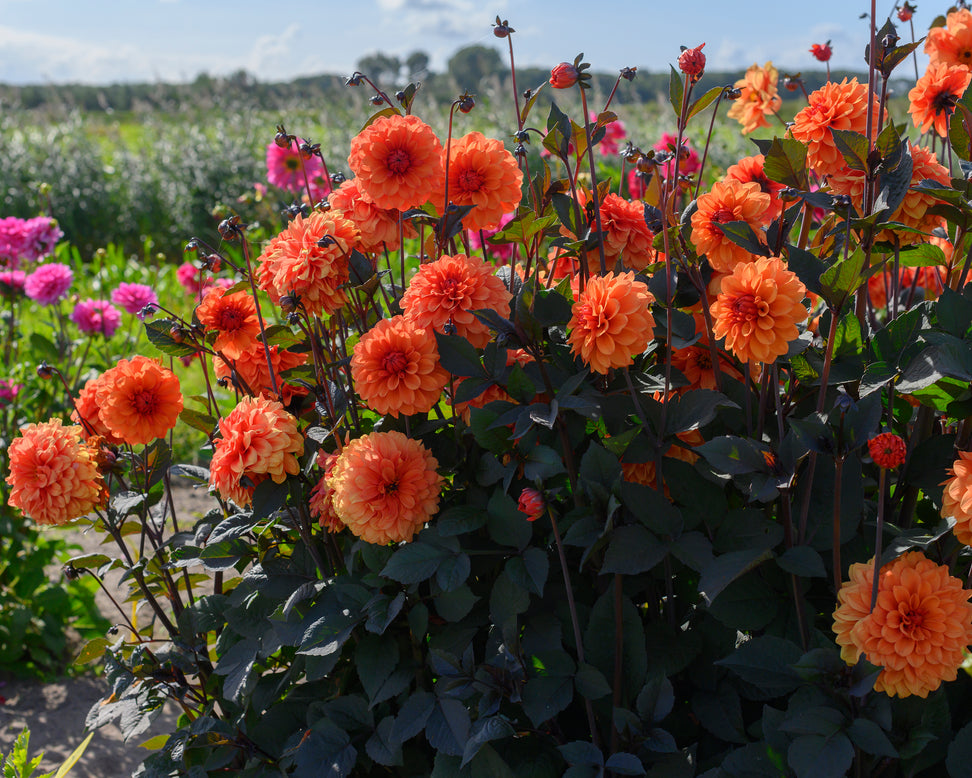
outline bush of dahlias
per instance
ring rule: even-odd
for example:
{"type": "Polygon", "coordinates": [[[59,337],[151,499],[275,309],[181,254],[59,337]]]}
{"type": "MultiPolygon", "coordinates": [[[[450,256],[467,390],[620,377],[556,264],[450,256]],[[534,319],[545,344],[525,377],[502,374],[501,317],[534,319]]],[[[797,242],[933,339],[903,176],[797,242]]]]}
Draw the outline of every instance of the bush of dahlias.
{"type": "MultiPolygon", "coordinates": [[[[908,137],[887,110],[883,84],[914,49],[888,25],[873,32],[869,80],[827,84],[755,154],[721,170],[685,142],[688,126],[726,109],[746,133],[766,126],[775,112],[778,74],[771,64],[753,66],[739,85],[694,93],[706,63],[701,45],[684,51],[671,75],[671,138],[632,139],[607,179],[597,150],[623,130],[611,98],[596,106],[583,57],[554,66],[547,89],[559,91],[545,118],[514,94],[512,144],[462,127],[475,99],[459,95],[443,128],[423,121],[413,85],[393,100],[376,87],[379,110],[345,149],[318,148],[278,127],[268,155],[290,171],[276,183],[302,196],[281,232],[252,247],[240,214],[219,224],[220,241],[197,235],[178,277],[194,296],[144,323],[152,354],[125,354],[77,388],[71,421],[35,419],[9,447],[11,501],[37,522],[90,524],[113,539],[120,554],[81,557],[72,564],[97,576],[121,567],[135,608],[120,608],[117,633],[89,644],[83,657],[103,656],[111,693],[87,717],[90,728],[115,720],[134,739],[171,699],[184,713],[139,775],[636,775],[721,776],[964,775],[972,742],[967,651],[972,635],[969,571],[972,506],[972,292],[968,280],[972,104],[961,79],[931,71],[912,98],[914,126],[932,132],[942,111],[948,138],[908,137]],[[214,506],[205,516],[181,516],[169,496],[176,478],[210,491],[214,506]],[[209,466],[180,464],[166,439],[189,428],[198,432],[209,466]],[[352,186],[337,176],[320,183],[346,153],[352,186]],[[187,391],[188,375],[202,376],[201,390],[187,391]]],[[[972,17],[960,9],[926,43],[934,60],[962,47],[972,17]]],[[[513,28],[497,17],[494,33],[512,46],[513,28]]]]}

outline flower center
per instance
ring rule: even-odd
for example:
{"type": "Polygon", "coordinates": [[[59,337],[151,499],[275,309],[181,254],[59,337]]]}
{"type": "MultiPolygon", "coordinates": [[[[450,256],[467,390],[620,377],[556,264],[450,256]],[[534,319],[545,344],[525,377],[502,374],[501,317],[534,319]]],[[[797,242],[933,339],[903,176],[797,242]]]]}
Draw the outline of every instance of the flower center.
{"type": "Polygon", "coordinates": [[[288,170],[294,172],[300,169],[299,160],[297,156],[289,156],[284,159],[284,167],[288,170]]]}
{"type": "Polygon", "coordinates": [[[391,172],[396,175],[401,175],[407,172],[411,166],[411,159],[407,151],[400,149],[396,149],[389,154],[386,160],[386,165],[391,172]]]}
{"type": "Polygon", "coordinates": [[[922,611],[907,604],[903,604],[899,611],[899,628],[901,632],[910,636],[922,627],[924,619],[924,615],[922,611]]]}
{"type": "Polygon", "coordinates": [[[475,192],[481,189],[485,179],[477,170],[465,169],[458,174],[458,185],[461,190],[465,192],[475,192]]]}
{"type": "Polygon", "coordinates": [[[139,415],[149,415],[154,414],[158,403],[155,393],[147,390],[143,390],[132,396],[132,406],[139,415]]]}
{"type": "Polygon", "coordinates": [[[943,91],[936,94],[931,103],[935,113],[938,114],[943,113],[949,116],[954,112],[956,104],[958,100],[958,96],[947,91],[943,91]]]}
{"type": "Polygon", "coordinates": [[[731,306],[737,321],[751,321],[759,317],[767,305],[753,294],[745,294],[738,297],[732,301],[731,306]]]}
{"type": "Polygon", "coordinates": [[[400,374],[406,370],[408,363],[408,359],[404,353],[400,351],[386,353],[382,359],[382,366],[387,373],[394,374],[400,374]]]}
{"type": "Polygon", "coordinates": [[[226,308],[221,311],[218,319],[219,323],[218,329],[222,331],[232,331],[238,329],[242,324],[243,318],[238,310],[230,308],[226,308]]]}
{"type": "Polygon", "coordinates": [[[713,214],[712,219],[713,222],[722,223],[727,223],[736,220],[735,215],[732,210],[725,207],[722,207],[713,214]]]}

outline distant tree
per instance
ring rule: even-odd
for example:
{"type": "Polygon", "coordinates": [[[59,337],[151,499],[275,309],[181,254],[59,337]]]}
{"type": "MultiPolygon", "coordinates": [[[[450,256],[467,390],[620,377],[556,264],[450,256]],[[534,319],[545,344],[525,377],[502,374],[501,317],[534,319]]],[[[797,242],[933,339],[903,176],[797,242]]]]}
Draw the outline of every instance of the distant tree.
{"type": "Polygon", "coordinates": [[[394,83],[398,77],[401,67],[401,62],[399,58],[393,55],[388,55],[380,52],[364,56],[357,61],[357,69],[376,82],[394,83]]]}
{"type": "Polygon", "coordinates": [[[502,60],[497,50],[493,48],[481,45],[472,45],[460,49],[451,57],[448,63],[448,71],[460,89],[475,90],[476,86],[487,77],[500,74],[502,67],[502,60]]]}
{"type": "Polygon", "coordinates": [[[405,61],[405,65],[409,80],[412,81],[423,78],[428,74],[429,60],[429,55],[422,51],[414,51],[408,55],[405,61]]]}

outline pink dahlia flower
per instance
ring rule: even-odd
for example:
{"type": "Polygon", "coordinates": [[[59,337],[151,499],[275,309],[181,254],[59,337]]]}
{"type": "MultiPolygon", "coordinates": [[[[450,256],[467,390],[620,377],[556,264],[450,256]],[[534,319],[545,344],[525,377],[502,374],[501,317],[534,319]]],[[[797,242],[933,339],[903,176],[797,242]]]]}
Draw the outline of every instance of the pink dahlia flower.
{"type": "Polygon", "coordinates": [[[60,263],[50,263],[38,266],[25,280],[25,291],[27,296],[43,305],[52,305],[65,295],[73,282],[73,273],[69,267],[60,263]]]}
{"type": "Polygon", "coordinates": [[[500,265],[507,265],[513,253],[513,247],[512,243],[495,244],[490,242],[490,238],[502,230],[513,219],[513,213],[501,215],[498,228],[494,229],[474,230],[466,230],[470,249],[480,249],[485,247],[486,253],[500,265]],[[480,231],[485,239],[485,243],[481,240],[480,231]]]}
{"type": "Polygon", "coordinates": [[[100,333],[106,338],[110,338],[117,329],[121,322],[121,312],[108,302],[103,300],[86,299],[78,303],[71,315],[72,320],[82,332],[91,334],[100,333]]]}
{"type": "Polygon", "coordinates": [[[16,398],[23,386],[14,382],[9,379],[2,379],[0,382],[0,407],[10,404],[16,398]]]}
{"type": "MultiPolygon", "coordinates": [[[[626,129],[624,124],[620,119],[606,125],[604,136],[598,146],[598,150],[601,155],[608,156],[617,155],[619,151],[619,142],[623,140],[627,137],[626,129]]],[[[597,121],[597,115],[594,111],[589,114],[592,123],[597,121]]]]}
{"type": "MultiPolygon", "coordinates": [[[[697,151],[693,148],[690,139],[682,138],[681,161],[678,167],[679,175],[691,175],[699,171],[701,164],[697,151]]],[[[665,151],[674,153],[677,137],[670,133],[663,133],[662,138],[652,147],[657,151],[665,151]]],[[[662,174],[665,178],[669,178],[674,169],[674,156],[661,167],[662,174]]]]}
{"type": "Polygon", "coordinates": [[[158,305],[158,299],[154,289],[144,284],[121,282],[111,295],[111,301],[122,308],[128,313],[136,315],[141,319],[145,318],[142,314],[143,309],[148,305],[158,305]]]}
{"type": "MultiPolygon", "coordinates": [[[[277,187],[298,194],[305,186],[304,174],[302,171],[299,147],[304,141],[298,137],[289,148],[282,148],[274,142],[268,144],[266,152],[267,176],[269,183],[277,187]]],[[[319,157],[313,156],[302,161],[308,180],[322,183],[323,165],[319,157]]],[[[323,185],[318,187],[323,190],[323,185]]],[[[328,192],[331,187],[327,186],[328,192]]]]}
{"type": "Polygon", "coordinates": [[[38,217],[26,220],[15,217],[0,219],[0,263],[16,268],[20,262],[34,263],[40,259],[51,254],[63,234],[54,219],[47,217],[38,217]]]}

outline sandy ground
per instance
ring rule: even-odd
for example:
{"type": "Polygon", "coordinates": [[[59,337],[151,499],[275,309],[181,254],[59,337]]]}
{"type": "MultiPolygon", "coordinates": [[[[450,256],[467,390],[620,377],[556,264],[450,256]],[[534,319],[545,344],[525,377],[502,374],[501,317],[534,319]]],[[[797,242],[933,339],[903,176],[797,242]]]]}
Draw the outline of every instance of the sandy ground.
{"type": "MultiPolygon", "coordinates": [[[[40,767],[44,771],[54,771],[85,737],[84,722],[90,708],[105,695],[107,687],[101,678],[89,674],[79,678],[69,678],[46,684],[33,681],[7,680],[0,688],[0,694],[6,701],[0,705],[0,752],[7,753],[25,725],[30,729],[30,756],[35,756],[42,750],[46,755],[40,767]]],[[[130,776],[138,765],[149,753],[137,746],[157,735],[163,734],[173,729],[177,714],[174,706],[169,706],[150,731],[126,743],[116,725],[109,725],[97,730],[83,756],[70,773],[71,778],[110,778],[130,776]]],[[[178,488],[173,493],[178,518],[186,523],[197,514],[204,514],[214,503],[202,489],[178,488]]],[[[98,535],[73,532],[69,538],[83,547],[85,553],[104,551],[98,535]]],[[[110,621],[118,621],[117,612],[106,595],[100,593],[97,606],[110,621]]],[[[60,570],[51,570],[51,578],[58,578],[60,570]]],[[[117,579],[109,582],[109,587],[117,585],[117,579]]]]}

